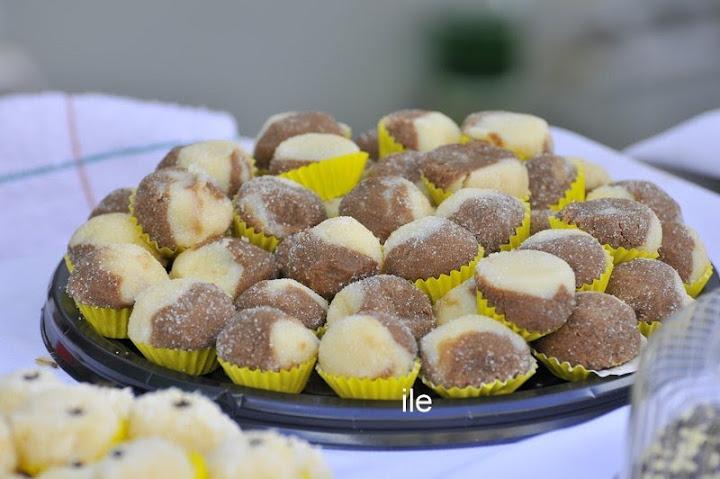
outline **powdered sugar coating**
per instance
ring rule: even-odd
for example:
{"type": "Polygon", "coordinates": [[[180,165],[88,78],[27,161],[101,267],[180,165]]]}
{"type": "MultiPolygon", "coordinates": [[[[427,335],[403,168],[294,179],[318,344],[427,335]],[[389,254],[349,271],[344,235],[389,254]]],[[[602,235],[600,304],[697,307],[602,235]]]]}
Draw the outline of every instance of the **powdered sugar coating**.
{"type": "Polygon", "coordinates": [[[552,139],[548,123],[544,119],[529,114],[504,111],[484,111],[471,114],[464,121],[462,125],[462,132],[471,138],[486,141],[496,146],[510,149],[527,158],[552,151],[552,139]]]}
{"type": "Polygon", "coordinates": [[[370,258],[379,264],[382,264],[383,255],[379,240],[372,233],[372,232],[355,219],[347,216],[338,216],[324,221],[310,230],[310,234],[328,244],[339,246],[364,255],[370,258]]]}
{"type": "Polygon", "coordinates": [[[477,303],[476,286],[474,277],[469,279],[452,289],[433,304],[433,312],[438,324],[441,325],[460,317],[476,313],[477,309],[477,303]]]}
{"type": "Polygon", "coordinates": [[[320,161],[361,151],[359,147],[351,140],[339,135],[323,133],[307,133],[289,138],[279,144],[274,153],[273,160],[290,160],[313,161],[320,161]]]}

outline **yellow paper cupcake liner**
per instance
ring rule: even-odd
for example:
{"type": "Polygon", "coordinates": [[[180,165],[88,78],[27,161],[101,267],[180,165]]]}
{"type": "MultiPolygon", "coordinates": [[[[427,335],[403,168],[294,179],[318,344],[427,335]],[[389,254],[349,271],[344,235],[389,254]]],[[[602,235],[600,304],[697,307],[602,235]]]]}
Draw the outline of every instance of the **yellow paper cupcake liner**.
{"type": "Polygon", "coordinates": [[[437,277],[433,277],[425,279],[418,279],[414,281],[414,285],[428,296],[431,300],[434,303],[449,291],[474,275],[475,267],[477,263],[481,260],[484,254],[484,248],[479,245],[477,254],[473,260],[457,269],[446,274],[442,274],[437,277]]]}
{"type": "Polygon", "coordinates": [[[571,184],[569,188],[565,191],[563,197],[547,208],[553,211],[559,211],[569,204],[575,202],[580,202],[585,200],[585,175],[584,168],[578,164],[574,164],[577,174],[575,179],[571,184]]]}
{"type": "Polygon", "coordinates": [[[74,270],[74,265],[68,254],[65,254],[64,257],[64,262],[67,269],[71,274],[74,270]]]}
{"type": "Polygon", "coordinates": [[[480,386],[455,387],[447,388],[444,386],[435,384],[423,376],[421,376],[422,382],[442,397],[456,399],[510,394],[516,390],[530,378],[534,375],[538,366],[534,363],[531,369],[527,372],[505,381],[496,380],[491,383],[484,384],[480,386]]]}
{"type": "Polygon", "coordinates": [[[180,248],[174,249],[167,247],[162,247],[145,232],[134,213],[134,207],[136,194],[134,190],[130,197],[129,208],[131,221],[133,222],[141,239],[147,244],[160,256],[166,258],[172,258],[182,251],[180,248]]]}
{"type": "Polygon", "coordinates": [[[490,305],[489,301],[485,298],[478,289],[476,297],[477,299],[477,310],[479,314],[487,316],[500,322],[511,329],[515,332],[520,335],[528,342],[534,341],[535,340],[550,333],[550,331],[545,332],[531,331],[518,325],[506,319],[505,315],[497,311],[495,307],[490,305]]]}
{"type": "Polygon", "coordinates": [[[531,224],[531,209],[528,201],[521,200],[525,211],[521,225],[516,229],[514,234],[510,237],[508,242],[500,246],[500,251],[507,251],[515,249],[520,246],[520,244],[528,238],[530,234],[531,224]]]}
{"type": "Polygon", "coordinates": [[[392,154],[399,153],[405,151],[405,146],[396,141],[390,134],[385,125],[383,120],[379,120],[377,128],[379,158],[383,158],[392,154]]]}
{"type": "Polygon", "coordinates": [[[361,151],[329,159],[320,161],[280,174],[279,176],[296,182],[312,190],[323,200],[329,200],[347,194],[359,182],[364,171],[368,156],[366,152],[361,151]]]}
{"type": "Polygon", "coordinates": [[[452,192],[443,189],[436,186],[428,179],[423,175],[421,175],[421,179],[422,183],[428,191],[431,200],[435,206],[437,206],[450,196],[452,195],[452,192]]]}
{"type": "Polygon", "coordinates": [[[186,351],[177,349],[161,348],[157,348],[145,343],[133,342],[147,360],[155,364],[191,375],[196,376],[203,375],[211,372],[217,368],[218,365],[215,348],[210,348],[194,351],[186,351]]]}
{"type": "Polygon", "coordinates": [[[696,298],[702,291],[708,282],[711,277],[713,273],[713,267],[711,263],[708,264],[700,277],[695,281],[691,283],[684,283],[685,291],[686,289],[687,294],[694,298],[696,298]]]}
{"type": "MultiPolygon", "coordinates": [[[[653,251],[643,250],[639,248],[634,248],[614,247],[608,244],[604,244],[603,246],[608,248],[612,255],[613,259],[615,265],[640,258],[645,258],[654,259],[660,255],[657,250],[653,251]]],[[[581,229],[576,225],[568,223],[554,216],[549,216],[548,218],[551,229],[581,229]]]]}
{"type": "Polygon", "coordinates": [[[314,330],[315,333],[318,338],[322,338],[326,332],[329,325],[325,324],[321,326],[314,330]]]}
{"type": "Polygon", "coordinates": [[[647,338],[649,337],[657,330],[662,326],[662,322],[658,321],[650,321],[652,322],[644,321],[638,321],[638,329],[641,333],[641,334],[647,338]]]}
{"type": "Polygon", "coordinates": [[[203,456],[199,453],[195,452],[188,453],[188,459],[192,466],[194,471],[194,479],[208,479],[209,475],[205,461],[203,456]]]}
{"type": "Polygon", "coordinates": [[[127,328],[130,315],[132,311],[132,307],[117,309],[93,306],[80,303],[76,303],[79,310],[86,321],[101,335],[108,338],[122,339],[127,337],[127,328]]]}
{"type": "Polygon", "coordinates": [[[576,291],[584,291],[605,292],[611,275],[614,268],[614,263],[612,253],[608,245],[602,245],[605,252],[606,260],[606,265],[605,269],[601,275],[590,283],[582,284],[576,291]]]}
{"type": "Polygon", "coordinates": [[[280,242],[280,239],[271,235],[267,235],[260,231],[257,231],[240,218],[238,214],[234,214],[233,221],[233,228],[234,236],[239,237],[244,237],[248,239],[250,243],[266,250],[270,252],[274,252],[280,242]]]}
{"type": "Polygon", "coordinates": [[[226,374],[235,384],[259,389],[296,394],[301,392],[304,388],[312,372],[317,357],[314,357],[292,368],[278,371],[266,371],[237,366],[218,358],[219,362],[226,374]]]}
{"type": "Polygon", "coordinates": [[[561,362],[557,358],[548,356],[533,349],[533,353],[537,359],[543,363],[550,371],[555,376],[570,382],[575,382],[584,380],[594,374],[581,365],[572,365],[566,361],[561,362]]]}
{"type": "Polygon", "coordinates": [[[316,369],[318,373],[323,379],[335,392],[340,398],[357,399],[386,400],[393,400],[402,399],[403,395],[412,387],[418,375],[420,368],[420,361],[416,360],[413,369],[407,374],[403,376],[386,378],[360,378],[335,375],[326,372],[318,365],[316,369]]]}

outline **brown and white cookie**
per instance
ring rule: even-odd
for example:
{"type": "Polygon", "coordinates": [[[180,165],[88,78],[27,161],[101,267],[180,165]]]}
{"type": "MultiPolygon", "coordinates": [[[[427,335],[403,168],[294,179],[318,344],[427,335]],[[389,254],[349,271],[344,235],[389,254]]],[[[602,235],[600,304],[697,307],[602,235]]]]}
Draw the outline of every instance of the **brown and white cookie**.
{"type": "Polygon", "coordinates": [[[636,201],[620,198],[603,198],[568,204],[555,215],[564,222],[576,225],[580,229],[587,232],[597,239],[601,244],[607,244],[615,248],[636,248],[646,251],[657,251],[662,241],[662,227],[658,218],[650,208],[636,201]]]}
{"type": "Polygon", "coordinates": [[[567,362],[574,366],[579,365],[591,370],[597,371],[612,368],[629,362],[639,354],[642,337],[637,328],[637,321],[633,309],[625,303],[614,296],[598,292],[581,292],[576,294],[576,305],[566,323],[560,329],[533,342],[533,348],[546,356],[555,358],[560,362],[567,362]]]}
{"type": "Polygon", "coordinates": [[[357,314],[385,313],[394,316],[409,328],[415,338],[419,339],[435,326],[432,307],[428,297],[406,280],[397,276],[387,275],[377,275],[350,284],[342,289],[333,299],[328,310],[327,322],[329,328],[341,318],[357,314]]]}
{"type": "Polygon", "coordinates": [[[531,371],[536,363],[525,340],[506,326],[488,317],[475,314],[471,314],[456,319],[440,326],[422,338],[421,345],[422,373],[425,379],[436,385],[448,388],[473,386],[477,387],[497,381],[507,381],[531,371]]]}
{"type": "Polygon", "coordinates": [[[583,168],[585,177],[585,186],[586,192],[589,192],[604,185],[608,184],[612,181],[607,171],[603,166],[580,157],[572,156],[565,157],[570,161],[583,168]]]}
{"type": "Polygon", "coordinates": [[[385,259],[384,272],[404,278],[411,281],[436,277],[458,269],[472,261],[478,253],[478,244],[473,234],[468,230],[445,218],[437,216],[428,216],[404,225],[394,231],[383,245],[383,251],[385,259]]]}
{"type": "Polygon", "coordinates": [[[550,154],[544,154],[532,158],[525,163],[528,172],[530,193],[530,204],[533,209],[547,209],[562,199],[567,191],[578,177],[579,171],[575,164],[563,157],[550,154]]]}
{"type": "Polygon", "coordinates": [[[675,312],[691,302],[692,300],[686,293],[682,280],[676,271],[672,267],[661,261],[652,259],[637,259],[615,266],[605,293],[614,295],[634,309],[638,321],[648,323],[658,321],[662,322],[675,312]]]}
{"type": "Polygon", "coordinates": [[[273,115],[265,122],[256,138],[254,156],[259,168],[267,169],[278,145],[289,138],[307,133],[328,133],[338,135],[348,136],[348,128],[329,114],[322,112],[286,112],[273,115]]]}
{"type": "Polygon", "coordinates": [[[404,178],[391,176],[370,178],[363,180],[344,197],[339,206],[339,215],[353,217],[369,229],[383,243],[391,233],[401,226],[423,217],[433,214],[434,210],[426,196],[412,183],[404,178]]]}
{"type": "Polygon", "coordinates": [[[300,320],[306,328],[315,330],[324,324],[328,308],[328,302],[312,290],[299,282],[288,278],[260,281],[243,292],[235,301],[235,305],[238,310],[248,309],[263,306],[276,308],[300,320]]]}
{"type": "Polygon", "coordinates": [[[457,144],[442,146],[428,153],[422,168],[422,174],[436,187],[451,193],[463,188],[472,187],[498,190],[519,198],[526,198],[530,193],[527,169],[513,153],[507,150],[491,146],[481,142],[471,142],[467,144],[457,144]]]}
{"type": "Polygon", "coordinates": [[[501,148],[505,148],[515,152],[521,158],[528,159],[541,154],[552,153],[553,149],[553,142],[548,123],[544,119],[529,114],[503,111],[481,111],[469,115],[462,123],[462,133],[471,139],[484,141],[501,148]]]}
{"type": "Polygon", "coordinates": [[[170,274],[170,278],[190,278],[215,284],[233,299],[252,285],[260,281],[275,278],[278,274],[278,268],[273,254],[238,238],[222,238],[192,249],[186,250],[175,258],[170,274]]]}
{"type": "Polygon", "coordinates": [[[89,218],[92,218],[101,215],[111,213],[129,213],[130,198],[134,190],[133,188],[118,188],[107,194],[95,207],[90,213],[89,218]]]}
{"type": "Polygon", "coordinates": [[[278,174],[315,163],[359,152],[359,147],[351,140],[341,135],[324,133],[305,133],[285,140],[277,146],[268,168],[272,174],[278,174]]]}
{"type": "Polygon", "coordinates": [[[223,235],[228,229],[232,220],[232,204],[223,192],[213,183],[186,170],[175,168],[166,168],[156,171],[145,177],[138,186],[133,203],[133,214],[143,231],[161,248],[167,248],[174,251],[190,248],[223,235]]]}
{"type": "Polygon", "coordinates": [[[478,291],[496,311],[504,316],[505,320],[531,333],[544,334],[557,330],[564,324],[575,306],[575,276],[571,267],[563,260],[549,253],[533,250],[515,250],[491,254],[476,265],[475,280],[478,291]]]}
{"type": "Polygon", "coordinates": [[[459,128],[453,120],[440,112],[415,109],[407,109],[394,112],[383,117],[380,122],[394,141],[409,150],[429,151],[439,146],[459,142],[461,133],[459,128]]]}
{"type": "Polygon", "coordinates": [[[156,348],[196,351],[214,347],[216,337],[235,312],[231,298],[215,285],[188,278],[165,281],[147,289],[138,297],[128,323],[128,336],[135,344],[146,344],[156,348]]]}
{"type": "Polygon", "coordinates": [[[682,223],[674,222],[665,222],[662,227],[663,235],[658,259],[670,265],[677,271],[684,283],[691,284],[698,280],[705,272],[710,262],[705,246],[695,231],[691,228],[682,223]]]}
{"type": "Polygon", "coordinates": [[[150,286],[168,281],[168,276],[163,266],[146,250],[134,244],[112,244],[114,245],[98,246],[85,253],[77,264],[68,281],[67,292],[77,303],[97,307],[119,309],[131,307],[139,295],[150,286]]]}
{"type": "Polygon", "coordinates": [[[378,313],[347,316],[338,320],[327,331],[320,341],[318,361],[319,367],[328,374],[361,378],[386,378],[406,375],[413,369],[417,353],[417,343],[409,329],[397,319],[391,316],[378,313]]]}
{"type": "Polygon", "coordinates": [[[370,160],[377,160],[379,157],[379,152],[377,130],[375,129],[371,129],[362,133],[354,139],[355,142],[361,150],[367,152],[370,160]]]}
{"type": "Polygon", "coordinates": [[[421,152],[412,150],[407,150],[402,152],[389,155],[379,160],[370,167],[367,173],[367,177],[398,176],[402,177],[418,185],[421,185],[421,169],[424,163],[426,157],[425,152],[421,152]]]}
{"type": "Polygon", "coordinates": [[[252,228],[267,235],[283,239],[293,234],[315,226],[327,218],[325,207],[321,199],[312,191],[292,181],[280,177],[264,176],[249,181],[242,186],[233,200],[234,209],[239,218],[252,228]]]}
{"type": "Polygon", "coordinates": [[[228,323],[219,335],[217,341],[218,358],[234,366],[265,371],[277,371],[290,369],[315,357],[319,342],[313,331],[305,327],[300,320],[277,309],[266,305],[239,311],[228,323]]]}
{"type": "Polygon", "coordinates": [[[278,249],[277,254],[281,269],[285,276],[298,281],[326,298],[331,297],[349,283],[379,273],[383,262],[382,248],[378,239],[364,226],[353,218],[342,216],[326,220],[314,227],[294,235],[282,243],[278,249]]]}
{"type": "Polygon", "coordinates": [[[522,201],[508,194],[493,190],[473,188],[464,188],[454,193],[437,207],[436,215],[447,218],[473,233],[478,243],[484,247],[486,253],[498,252],[501,246],[509,243],[510,238],[514,235],[525,219],[525,207],[522,201]]]}
{"type": "Polygon", "coordinates": [[[543,251],[554,255],[562,259],[569,264],[575,275],[575,285],[577,289],[584,285],[590,284],[604,273],[607,267],[607,253],[599,241],[586,232],[576,229],[551,229],[534,234],[522,243],[519,249],[524,250],[534,250],[543,251]]]}
{"type": "Polygon", "coordinates": [[[471,278],[450,290],[433,304],[433,313],[438,325],[441,325],[460,317],[477,313],[477,290],[474,278],[471,278]]]}
{"type": "Polygon", "coordinates": [[[622,198],[630,200],[634,200],[647,206],[657,215],[661,222],[683,222],[680,205],[658,186],[652,182],[639,180],[625,180],[611,183],[600,187],[588,193],[587,200],[602,198],[622,198]]]}
{"type": "Polygon", "coordinates": [[[234,196],[240,186],[254,176],[254,160],[236,142],[225,140],[209,140],[175,147],[162,159],[156,168],[178,167],[200,175],[204,175],[208,177],[226,194],[230,197],[234,196]]]}

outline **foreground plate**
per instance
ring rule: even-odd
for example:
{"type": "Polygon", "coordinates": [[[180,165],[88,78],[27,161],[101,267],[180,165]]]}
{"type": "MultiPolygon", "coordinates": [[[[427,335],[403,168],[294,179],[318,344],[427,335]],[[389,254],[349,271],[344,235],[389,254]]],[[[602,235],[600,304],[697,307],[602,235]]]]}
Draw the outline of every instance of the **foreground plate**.
{"type": "MultiPolygon", "coordinates": [[[[564,383],[552,376],[541,365],[536,375],[513,395],[459,400],[437,398],[417,380],[414,396],[425,393],[432,395],[432,408],[428,413],[404,412],[402,401],[368,401],[339,399],[315,373],[304,392],[298,395],[269,392],[236,386],[219,370],[208,376],[193,377],[157,366],[144,359],[129,341],[107,339],[100,336],[81,318],[72,300],[64,291],[69,274],[62,261],[52,278],[47,301],[42,313],[41,332],[46,346],[60,366],[77,380],[129,386],[139,393],[172,386],[191,391],[197,390],[214,400],[243,427],[271,427],[301,436],[313,442],[331,446],[361,448],[414,448],[485,444],[511,441],[584,421],[627,403],[633,376],[589,380],[577,383],[564,383]]],[[[719,278],[715,273],[706,290],[720,286],[719,278]]]]}

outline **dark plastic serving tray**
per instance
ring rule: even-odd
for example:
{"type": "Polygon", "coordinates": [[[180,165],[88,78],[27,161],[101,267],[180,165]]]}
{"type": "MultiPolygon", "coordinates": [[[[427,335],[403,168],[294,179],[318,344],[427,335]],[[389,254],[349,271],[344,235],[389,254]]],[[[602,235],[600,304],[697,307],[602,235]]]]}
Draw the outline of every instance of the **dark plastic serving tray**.
{"type": "MultiPolygon", "coordinates": [[[[49,289],[48,298],[42,312],[41,333],[46,346],[61,368],[77,380],[132,387],[138,393],[174,386],[185,390],[198,391],[213,399],[244,428],[274,428],[301,436],[314,443],[337,447],[382,449],[450,447],[508,442],[588,420],[627,403],[633,375],[571,383],[560,382],[540,365],[537,374],[512,395],[458,400],[441,399],[416,381],[415,395],[426,393],[433,397],[431,412],[403,412],[401,401],[368,401],[339,399],[315,373],[304,392],[298,395],[269,392],[233,385],[220,369],[207,376],[195,377],[172,371],[149,363],[128,340],[112,340],[101,337],[81,318],[72,300],[64,291],[69,274],[62,261],[54,273],[49,289]]],[[[720,280],[715,272],[705,291],[719,287],[720,280]]]]}

